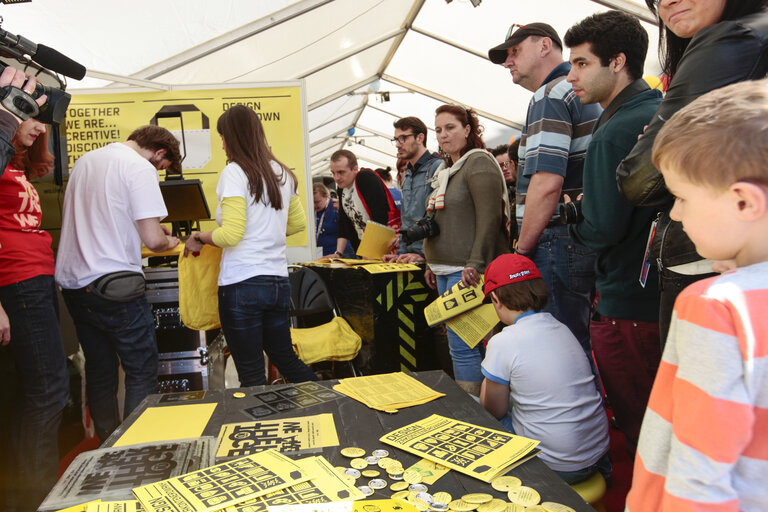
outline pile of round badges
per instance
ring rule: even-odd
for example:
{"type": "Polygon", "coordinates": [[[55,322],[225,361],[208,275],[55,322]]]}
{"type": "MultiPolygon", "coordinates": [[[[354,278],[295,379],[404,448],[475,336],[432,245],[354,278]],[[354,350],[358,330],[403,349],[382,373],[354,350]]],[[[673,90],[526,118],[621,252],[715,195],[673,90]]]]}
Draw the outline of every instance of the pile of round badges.
{"type": "Polygon", "coordinates": [[[571,507],[553,502],[541,502],[540,494],[535,489],[522,485],[521,479],[511,476],[501,476],[494,479],[490,485],[497,491],[506,492],[509,502],[495,498],[489,493],[472,493],[455,500],[448,492],[429,493],[427,486],[421,483],[421,474],[417,471],[406,471],[401,462],[389,457],[389,451],[382,449],[375,450],[368,456],[362,448],[348,447],[341,450],[342,455],[351,459],[348,467],[336,467],[336,471],[355,485],[361,476],[369,479],[366,485],[361,485],[357,487],[366,497],[372,495],[376,490],[385,489],[389,483],[382,477],[383,470],[389,479],[395,481],[388,487],[393,493],[390,498],[406,500],[421,512],[472,512],[576,512],[571,507]]]}

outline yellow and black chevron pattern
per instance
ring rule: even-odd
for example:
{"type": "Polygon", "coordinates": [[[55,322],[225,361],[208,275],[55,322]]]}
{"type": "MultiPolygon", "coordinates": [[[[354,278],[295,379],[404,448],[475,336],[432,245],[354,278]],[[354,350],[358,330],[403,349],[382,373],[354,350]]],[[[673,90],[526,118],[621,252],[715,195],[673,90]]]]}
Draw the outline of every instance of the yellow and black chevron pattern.
{"type": "Polygon", "coordinates": [[[423,310],[428,297],[428,290],[423,281],[418,279],[412,272],[402,272],[393,275],[397,277],[389,281],[376,299],[381,308],[392,317],[396,316],[397,336],[399,343],[399,358],[401,371],[408,372],[417,370],[417,352],[416,348],[417,330],[417,323],[423,323],[423,319],[417,319],[416,315],[423,315],[423,310]]]}

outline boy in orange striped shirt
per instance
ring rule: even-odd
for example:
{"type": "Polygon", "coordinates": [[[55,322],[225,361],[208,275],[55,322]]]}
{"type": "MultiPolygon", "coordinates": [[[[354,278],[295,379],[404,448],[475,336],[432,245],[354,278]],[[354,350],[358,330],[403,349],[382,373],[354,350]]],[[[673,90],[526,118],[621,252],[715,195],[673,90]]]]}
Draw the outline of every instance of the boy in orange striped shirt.
{"type": "Polygon", "coordinates": [[[676,197],[670,216],[681,223],[701,256],[737,267],[720,276],[698,282],[685,289],[676,300],[671,328],[641,429],[632,488],[627,499],[628,511],[754,511],[768,508],[768,80],[736,84],[704,95],[674,115],[662,128],[653,147],[653,163],[662,173],[669,191],[676,197]]]}

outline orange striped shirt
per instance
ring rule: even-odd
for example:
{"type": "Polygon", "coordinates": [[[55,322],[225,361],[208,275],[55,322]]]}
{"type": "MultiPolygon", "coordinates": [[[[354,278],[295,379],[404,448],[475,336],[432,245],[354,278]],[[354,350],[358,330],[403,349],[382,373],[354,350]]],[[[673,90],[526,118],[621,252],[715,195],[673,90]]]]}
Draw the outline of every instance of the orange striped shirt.
{"type": "Polygon", "coordinates": [[[633,485],[627,498],[627,510],[634,512],[743,511],[768,510],[768,261],[695,283],[684,290],[677,299],[667,342],[643,422],[634,469],[633,485]]]}

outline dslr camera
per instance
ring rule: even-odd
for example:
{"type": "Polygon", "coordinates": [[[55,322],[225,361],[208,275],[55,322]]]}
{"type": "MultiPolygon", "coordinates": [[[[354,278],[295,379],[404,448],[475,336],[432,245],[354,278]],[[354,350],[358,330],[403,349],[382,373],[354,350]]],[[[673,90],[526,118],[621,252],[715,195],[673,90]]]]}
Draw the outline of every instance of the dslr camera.
{"type": "Polygon", "coordinates": [[[407,245],[416,241],[435,236],[439,234],[439,228],[437,224],[434,220],[433,216],[426,216],[418,221],[412,226],[406,229],[401,229],[399,232],[401,236],[401,242],[407,245]]]}
{"type": "Polygon", "coordinates": [[[576,224],[584,220],[582,209],[582,200],[575,200],[561,205],[559,209],[560,217],[562,224],[576,224]]]}

